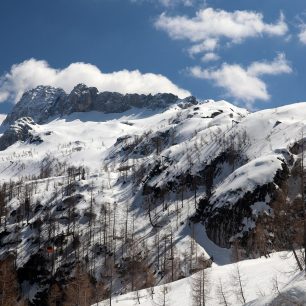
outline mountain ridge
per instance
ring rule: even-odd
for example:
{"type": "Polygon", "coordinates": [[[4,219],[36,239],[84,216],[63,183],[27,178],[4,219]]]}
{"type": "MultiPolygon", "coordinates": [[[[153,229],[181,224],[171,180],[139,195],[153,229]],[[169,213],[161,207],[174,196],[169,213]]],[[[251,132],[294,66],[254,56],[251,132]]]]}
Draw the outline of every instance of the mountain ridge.
{"type": "Polygon", "coordinates": [[[133,107],[143,108],[144,107],[151,109],[160,108],[164,108],[179,101],[194,104],[198,103],[195,97],[191,96],[181,99],[174,95],[169,93],[162,93],[153,95],[135,94],[122,94],[115,92],[98,92],[97,88],[93,87],[88,87],[84,84],[79,84],[74,87],[72,91],[68,94],[62,89],[49,86],[39,86],[24,93],[18,103],[16,104],[1,125],[6,126],[23,117],[31,117],[37,123],[46,123],[50,117],[68,115],[74,112],[80,112],[97,111],[107,113],[121,113],[128,110],[133,107]]]}

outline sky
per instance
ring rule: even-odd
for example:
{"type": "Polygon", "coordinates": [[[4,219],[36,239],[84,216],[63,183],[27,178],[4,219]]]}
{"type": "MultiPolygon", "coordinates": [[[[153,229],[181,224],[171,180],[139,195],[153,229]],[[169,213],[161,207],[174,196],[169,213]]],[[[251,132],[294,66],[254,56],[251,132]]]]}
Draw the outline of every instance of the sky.
{"type": "Polygon", "coordinates": [[[253,110],[269,108],[306,100],[306,5],[304,0],[136,0],[0,0],[0,113],[8,112],[20,98],[23,92],[39,85],[49,85],[62,88],[68,93],[78,82],[97,87],[101,91],[117,91],[123,93],[146,93],[171,92],[182,98],[189,95],[193,95],[200,99],[226,100],[237,105],[253,110]]]}

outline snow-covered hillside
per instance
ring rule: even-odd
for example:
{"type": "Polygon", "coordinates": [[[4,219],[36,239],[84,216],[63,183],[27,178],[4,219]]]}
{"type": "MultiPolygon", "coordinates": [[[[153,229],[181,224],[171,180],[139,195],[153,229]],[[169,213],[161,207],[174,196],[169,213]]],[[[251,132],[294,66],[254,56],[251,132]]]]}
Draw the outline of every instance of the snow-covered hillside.
{"type": "MultiPolygon", "coordinates": [[[[212,267],[205,270],[207,281],[207,291],[205,295],[205,305],[209,306],[218,305],[224,305],[225,301],[230,305],[245,305],[249,306],[278,305],[306,305],[306,282],[304,274],[296,271],[295,267],[295,263],[290,253],[284,252],[271,254],[270,258],[261,258],[249,260],[223,266],[213,265],[212,267]],[[241,277],[246,303],[240,301],[240,297],[239,289],[236,285],[237,267],[241,277]],[[221,285],[223,289],[224,296],[222,296],[221,285]]],[[[195,291],[198,276],[203,272],[199,272],[192,276],[172,283],[167,285],[167,292],[165,296],[166,305],[185,306],[199,305],[195,303],[195,296],[199,293],[195,291]]],[[[157,287],[141,290],[112,298],[112,305],[120,306],[143,305],[141,306],[163,305],[160,301],[163,299],[163,295],[164,286],[157,286],[157,287]]],[[[92,305],[98,306],[109,305],[109,300],[104,300],[106,301],[92,305]]]]}
{"type": "MultiPolygon", "coordinates": [[[[305,134],[306,103],[293,104],[279,108],[250,113],[225,101],[198,101],[191,99],[165,101],[165,95],[157,95],[150,98],[155,107],[132,107],[133,103],[119,113],[109,113],[94,111],[74,112],[49,118],[44,113],[43,124],[31,120],[31,108],[35,103],[44,104],[33,99],[28,110],[23,99],[21,110],[26,110],[26,117],[19,118],[19,112],[13,113],[17,120],[9,126],[5,122],[0,140],[0,221],[0,258],[4,259],[13,254],[23,295],[35,306],[55,295],[61,296],[64,287],[70,289],[82,269],[104,289],[91,294],[91,302],[103,300],[110,292],[114,296],[146,287],[163,284],[186,277],[212,264],[211,274],[217,277],[229,269],[232,260],[254,258],[277,250],[289,248],[288,241],[283,241],[283,212],[295,220],[294,227],[289,235],[294,248],[300,246],[301,215],[298,204],[301,198],[300,163],[303,133],[305,134]]],[[[83,84],[69,99],[78,106],[94,89],[86,89],[83,84]]],[[[243,272],[251,276],[247,271],[253,262],[247,260],[242,266],[243,272]]],[[[247,300],[256,299],[256,291],[253,287],[247,300]]],[[[255,261],[267,267],[270,259],[255,261]]],[[[178,288],[184,287],[188,279],[178,281],[178,288]]],[[[126,97],[120,96],[122,103],[126,97]]],[[[40,118],[35,110],[35,117],[40,118]]],[[[276,260],[275,265],[282,265],[276,260]]]]}

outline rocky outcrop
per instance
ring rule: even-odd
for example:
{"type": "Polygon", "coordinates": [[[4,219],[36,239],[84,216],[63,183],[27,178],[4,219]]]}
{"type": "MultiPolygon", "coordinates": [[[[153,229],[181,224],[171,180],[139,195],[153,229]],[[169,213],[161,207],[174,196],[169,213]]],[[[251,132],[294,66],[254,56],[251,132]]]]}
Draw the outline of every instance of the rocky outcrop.
{"type": "Polygon", "coordinates": [[[277,172],[272,182],[258,186],[254,191],[245,193],[243,197],[239,199],[232,205],[225,205],[215,209],[208,199],[202,199],[199,204],[200,209],[197,213],[201,215],[200,217],[205,223],[208,237],[217,244],[223,247],[231,247],[231,242],[238,238],[243,246],[247,246],[250,235],[255,228],[258,216],[255,216],[251,206],[259,202],[264,203],[270,208],[277,195],[277,191],[280,190],[287,181],[289,176],[289,170],[285,162],[282,165],[282,169],[277,172]]]}
{"type": "Polygon", "coordinates": [[[58,103],[52,111],[57,114],[64,115],[69,114],[75,112],[83,112],[93,110],[93,104],[97,97],[98,91],[95,87],[88,87],[83,84],[79,84],[72,90],[70,94],[66,96],[66,98],[58,103]]]}
{"type": "Polygon", "coordinates": [[[40,143],[42,140],[37,136],[33,133],[33,126],[37,124],[30,118],[28,117],[24,117],[19,119],[12,125],[6,130],[0,138],[0,151],[4,150],[18,141],[27,141],[40,143]]]}
{"type": "Polygon", "coordinates": [[[23,94],[22,98],[15,106],[12,111],[3,122],[2,126],[6,126],[12,124],[18,119],[22,117],[31,117],[35,122],[40,124],[47,122],[50,117],[68,115],[74,112],[80,112],[97,111],[107,113],[120,113],[128,110],[134,107],[141,108],[146,107],[150,109],[163,108],[178,102],[182,104],[198,104],[197,100],[192,96],[181,100],[175,95],[168,93],[162,93],[154,95],[134,94],[128,94],[124,95],[114,92],[98,92],[97,88],[93,87],[88,87],[83,84],[78,84],[71,92],[70,94],[66,94],[62,89],[55,88],[48,86],[40,86],[23,94]]]}
{"type": "Polygon", "coordinates": [[[17,120],[23,117],[31,117],[36,123],[46,122],[49,117],[57,113],[57,106],[62,104],[66,97],[66,93],[61,89],[54,88],[49,86],[39,86],[29,91],[25,92],[20,100],[14,107],[12,111],[6,118],[3,122],[2,126],[7,126],[13,124],[17,120]]]}

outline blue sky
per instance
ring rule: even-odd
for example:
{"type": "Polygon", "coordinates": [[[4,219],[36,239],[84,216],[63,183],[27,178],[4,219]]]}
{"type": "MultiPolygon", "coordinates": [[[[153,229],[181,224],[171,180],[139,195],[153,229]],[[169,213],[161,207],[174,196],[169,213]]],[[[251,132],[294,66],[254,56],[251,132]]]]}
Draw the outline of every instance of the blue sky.
{"type": "Polygon", "coordinates": [[[41,84],[63,87],[68,92],[78,81],[105,90],[125,92],[150,92],[167,91],[183,96],[190,93],[201,99],[225,99],[231,102],[254,109],[268,108],[305,100],[306,86],[306,26],[306,3],[301,0],[231,0],[91,0],[26,0],[1,0],[0,5],[0,35],[1,39],[0,74],[0,112],[7,112],[20,97],[23,91],[41,84]]]}

